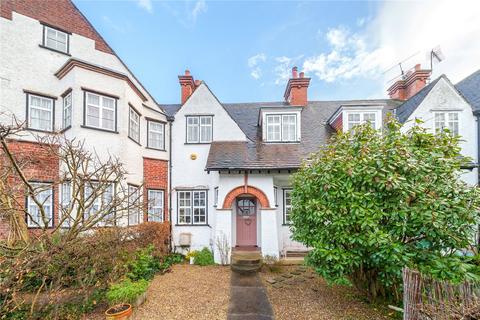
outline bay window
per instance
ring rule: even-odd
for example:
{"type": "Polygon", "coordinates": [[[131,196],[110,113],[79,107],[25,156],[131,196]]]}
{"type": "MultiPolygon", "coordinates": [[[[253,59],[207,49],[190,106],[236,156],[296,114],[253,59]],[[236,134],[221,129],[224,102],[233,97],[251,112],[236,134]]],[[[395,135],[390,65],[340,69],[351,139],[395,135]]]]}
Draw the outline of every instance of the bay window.
{"type": "Polygon", "coordinates": [[[129,113],[129,137],[133,140],[138,143],[140,143],[140,115],[134,108],[130,106],[129,113]]]}
{"type": "Polygon", "coordinates": [[[147,125],[148,134],[147,141],[147,147],[150,148],[160,150],[165,150],[165,124],[161,122],[159,122],[152,120],[148,120],[147,125]]]}
{"type": "Polygon", "coordinates": [[[95,93],[87,91],[85,91],[85,114],[84,125],[87,127],[110,131],[116,131],[116,114],[117,110],[116,106],[117,102],[115,98],[110,97],[95,93]]]}
{"type": "Polygon", "coordinates": [[[71,126],[72,122],[72,92],[69,92],[68,94],[63,97],[63,106],[62,121],[63,129],[69,128],[71,126]]]}
{"type": "Polygon", "coordinates": [[[128,185],[128,225],[136,225],[142,222],[143,218],[142,220],[141,214],[142,212],[140,204],[140,194],[139,187],[134,185],[128,185]]]}
{"type": "Polygon", "coordinates": [[[52,184],[48,183],[30,183],[34,190],[34,196],[28,195],[26,199],[27,217],[27,226],[35,228],[53,227],[53,196],[54,196],[52,184]],[[42,210],[40,208],[34,200],[34,197],[43,209],[44,214],[42,214],[42,210]]]}
{"type": "Polygon", "coordinates": [[[85,211],[83,219],[89,223],[91,222],[87,220],[98,221],[94,224],[98,226],[113,224],[115,219],[115,209],[112,204],[114,193],[114,187],[113,183],[87,182],[86,181],[84,193],[85,202],[88,206],[85,211]]]}

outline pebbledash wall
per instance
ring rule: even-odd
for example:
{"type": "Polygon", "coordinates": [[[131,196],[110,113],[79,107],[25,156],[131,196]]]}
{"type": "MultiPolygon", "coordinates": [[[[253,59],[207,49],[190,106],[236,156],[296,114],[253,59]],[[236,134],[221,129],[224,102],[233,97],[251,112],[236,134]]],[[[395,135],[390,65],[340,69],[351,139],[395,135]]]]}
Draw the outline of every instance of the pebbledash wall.
{"type": "MultiPolygon", "coordinates": [[[[13,113],[21,122],[26,120],[27,91],[54,98],[54,130],[62,130],[62,94],[70,90],[72,94],[72,126],[64,131],[66,137],[85,141],[85,147],[95,152],[104,159],[110,155],[118,157],[128,173],[126,183],[139,185],[145,182],[147,186],[164,190],[164,214],[168,216],[168,174],[169,146],[169,128],[165,114],[161,108],[72,3],[67,0],[50,0],[8,1],[1,0],[0,41],[2,45],[0,52],[0,107],[1,121],[8,121],[13,113]],[[107,132],[84,127],[84,95],[87,90],[96,91],[114,97],[117,105],[117,124],[115,132],[107,132]],[[50,24],[69,33],[69,54],[58,52],[42,47],[43,31],[44,24],[50,24]],[[147,148],[147,119],[164,123],[164,150],[147,148]],[[130,105],[140,113],[140,139],[138,143],[128,137],[130,105]]],[[[21,141],[36,142],[35,135],[44,135],[42,132],[28,130],[15,138],[21,141]]],[[[32,176],[31,180],[44,180],[40,177],[32,176]]],[[[46,166],[37,173],[50,169],[46,166]]]]}

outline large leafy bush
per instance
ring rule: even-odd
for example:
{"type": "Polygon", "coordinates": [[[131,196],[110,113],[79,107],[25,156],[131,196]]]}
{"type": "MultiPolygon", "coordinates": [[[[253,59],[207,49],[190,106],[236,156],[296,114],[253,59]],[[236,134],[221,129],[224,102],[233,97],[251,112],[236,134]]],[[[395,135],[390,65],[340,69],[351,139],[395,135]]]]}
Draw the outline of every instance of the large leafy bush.
{"type": "Polygon", "coordinates": [[[142,279],[138,281],[134,282],[129,279],[125,279],[125,280],[116,284],[113,284],[106,294],[107,299],[110,305],[113,305],[123,303],[128,303],[133,304],[139,296],[146,292],[149,284],[147,280],[142,279]]]}
{"type": "Polygon", "coordinates": [[[469,160],[460,156],[459,138],[446,134],[432,135],[417,124],[405,134],[401,132],[399,123],[390,117],[382,133],[377,132],[367,124],[357,127],[352,133],[341,133],[334,137],[329,145],[312,156],[294,177],[292,228],[294,238],[312,248],[307,260],[325,279],[336,282],[349,282],[366,293],[372,301],[380,297],[390,297],[399,291],[401,284],[401,271],[404,266],[414,267],[442,279],[458,280],[478,278],[473,267],[461,253],[470,246],[478,221],[479,195],[478,189],[470,188],[459,179],[461,169],[469,160]]]}

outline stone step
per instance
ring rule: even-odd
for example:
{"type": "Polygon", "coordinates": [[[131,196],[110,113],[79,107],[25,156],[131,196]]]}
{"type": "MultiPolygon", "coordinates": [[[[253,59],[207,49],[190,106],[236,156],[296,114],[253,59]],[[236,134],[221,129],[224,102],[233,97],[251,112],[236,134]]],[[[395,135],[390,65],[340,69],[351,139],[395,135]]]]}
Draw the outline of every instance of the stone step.
{"type": "Polygon", "coordinates": [[[255,272],[261,268],[262,264],[262,257],[260,251],[233,251],[231,259],[231,269],[238,272],[243,273],[248,273],[255,272]]]}

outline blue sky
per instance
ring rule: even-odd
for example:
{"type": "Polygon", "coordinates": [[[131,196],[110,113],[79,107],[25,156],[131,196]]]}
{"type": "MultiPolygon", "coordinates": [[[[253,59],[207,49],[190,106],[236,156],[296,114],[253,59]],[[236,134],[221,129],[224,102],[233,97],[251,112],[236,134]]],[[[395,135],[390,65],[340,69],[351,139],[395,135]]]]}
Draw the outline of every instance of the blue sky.
{"type": "Polygon", "coordinates": [[[79,8],[155,98],[159,103],[179,103],[180,93],[177,76],[188,67],[194,77],[205,81],[222,102],[267,101],[283,100],[283,92],[291,67],[296,65],[312,78],[308,98],[322,100],[385,97],[385,90],[390,80],[399,74],[399,68],[388,69],[396,63],[413,55],[404,64],[404,68],[412,67],[416,63],[427,63],[426,54],[431,48],[440,47],[447,59],[434,67],[434,77],[444,72],[455,82],[480,68],[480,45],[477,37],[480,32],[480,25],[477,21],[480,11],[480,1],[464,1],[461,7],[458,2],[446,0],[413,2],[321,1],[294,2],[286,1],[155,1],[149,0],[115,1],[90,1],[74,0],[79,8]]]}

